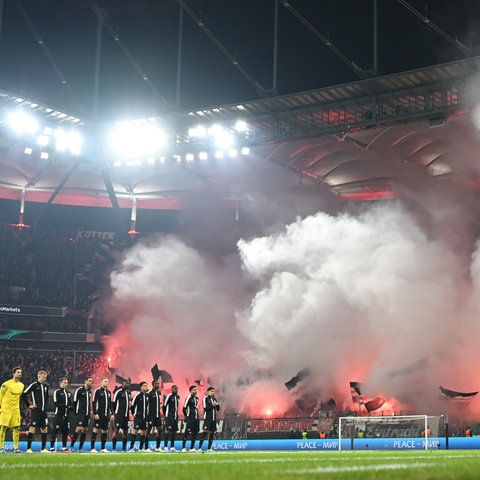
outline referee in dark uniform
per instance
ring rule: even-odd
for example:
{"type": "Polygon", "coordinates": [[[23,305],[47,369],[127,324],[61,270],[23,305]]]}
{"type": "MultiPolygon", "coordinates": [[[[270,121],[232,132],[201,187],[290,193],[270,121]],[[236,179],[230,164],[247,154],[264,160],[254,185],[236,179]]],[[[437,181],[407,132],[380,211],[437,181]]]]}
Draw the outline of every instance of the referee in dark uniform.
{"type": "Polygon", "coordinates": [[[130,408],[131,396],[130,387],[131,383],[129,379],[122,379],[122,386],[115,391],[113,397],[114,425],[114,431],[112,437],[112,449],[116,451],[117,439],[120,429],[122,433],[122,451],[127,451],[128,433],[128,427],[130,408]]]}
{"type": "Polygon", "coordinates": [[[69,451],[67,447],[67,439],[70,425],[69,422],[69,414],[72,408],[72,396],[71,392],[67,390],[69,383],[66,377],[59,378],[59,388],[53,392],[53,402],[55,407],[54,422],[50,442],[50,450],[51,452],[55,451],[54,446],[58,432],[62,434],[62,446],[61,450],[65,452],[69,451]]]}
{"type": "Polygon", "coordinates": [[[203,432],[199,445],[199,449],[203,451],[202,447],[204,440],[208,437],[208,444],[207,451],[211,450],[212,445],[215,434],[217,430],[217,413],[220,409],[219,403],[215,397],[215,388],[210,386],[207,390],[207,393],[203,400],[204,417],[203,432]]]}
{"type": "Polygon", "coordinates": [[[85,442],[91,414],[92,412],[91,402],[93,381],[92,377],[89,376],[85,378],[83,386],[78,388],[74,393],[73,398],[73,410],[76,416],[76,427],[72,437],[70,448],[73,451],[78,436],[80,435],[79,450],[82,450],[85,442]]]}
{"type": "Polygon", "coordinates": [[[176,432],[178,431],[178,424],[179,402],[180,398],[178,394],[178,385],[172,385],[170,394],[166,397],[162,408],[165,419],[164,451],[168,453],[168,443],[170,439],[170,452],[176,452],[175,443],[176,432]]]}
{"type": "Polygon", "coordinates": [[[28,403],[30,411],[30,424],[27,439],[27,453],[33,453],[31,448],[33,436],[37,428],[40,429],[41,435],[41,452],[45,453],[49,452],[46,448],[48,425],[47,409],[48,397],[48,385],[45,383],[48,375],[46,371],[41,370],[37,372],[37,381],[32,383],[24,390],[23,395],[28,403]]]}
{"type": "Polygon", "coordinates": [[[183,413],[185,417],[185,424],[186,422],[185,430],[182,442],[182,452],[187,452],[186,444],[189,433],[191,436],[191,442],[189,452],[196,452],[194,447],[196,438],[199,431],[199,421],[198,406],[199,400],[197,394],[197,386],[193,385],[189,387],[190,396],[186,398],[183,408],[183,413]]]}

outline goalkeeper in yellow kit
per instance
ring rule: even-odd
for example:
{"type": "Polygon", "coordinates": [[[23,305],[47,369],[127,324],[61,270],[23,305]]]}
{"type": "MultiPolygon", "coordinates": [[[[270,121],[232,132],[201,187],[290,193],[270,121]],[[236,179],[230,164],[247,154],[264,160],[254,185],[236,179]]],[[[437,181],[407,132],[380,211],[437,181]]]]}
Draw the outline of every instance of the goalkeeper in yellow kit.
{"type": "Polygon", "coordinates": [[[12,428],[13,434],[14,452],[18,454],[19,434],[19,430],[21,421],[20,406],[20,402],[21,396],[24,390],[24,385],[20,380],[22,377],[22,368],[16,367],[12,370],[13,378],[3,383],[0,388],[0,454],[5,452],[4,446],[5,442],[5,435],[8,428],[12,428]]]}

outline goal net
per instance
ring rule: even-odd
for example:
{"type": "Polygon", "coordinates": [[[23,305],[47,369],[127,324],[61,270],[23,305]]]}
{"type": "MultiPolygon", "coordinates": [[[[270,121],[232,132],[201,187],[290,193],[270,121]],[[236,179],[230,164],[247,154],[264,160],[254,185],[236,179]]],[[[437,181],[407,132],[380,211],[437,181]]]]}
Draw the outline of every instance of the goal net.
{"type": "Polygon", "coordinates": [[[407,439],[420,438],[422,447],[426,449],[439,444],[430,442],[428,438],[435,438],[445,434],[444,429],[444,423],[441,416],[414,415],[399,416],[339,417],[338,429],[339,445],[339,449],[342,450],[342,440],[350,439],[350,448],[354,449],[355,444],[354,439],[407,439]]]}

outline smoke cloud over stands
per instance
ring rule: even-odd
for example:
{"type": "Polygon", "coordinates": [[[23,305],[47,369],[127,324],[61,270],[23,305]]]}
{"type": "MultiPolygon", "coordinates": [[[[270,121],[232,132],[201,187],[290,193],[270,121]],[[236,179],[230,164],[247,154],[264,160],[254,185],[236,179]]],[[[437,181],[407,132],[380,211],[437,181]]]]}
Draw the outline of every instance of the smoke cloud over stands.
{"type": "MultiPolygon", "coordinates": [[[[156,362],[172,374],[185,398],[187,383],[197,379],[212,382],[222,393],[224,403],[232,410],[259,414],[264,407],[282,414],[305,394],[319,402],[335,399],[338,408],[352,407],[348,381],[363,381],[366,396],[382,394],[398,409],[411,407],[421,412],[434,413],[448,408],[439,399],[439,385],[461,391],[477,390],[478,366],[475,341],[479,332],[477,317],[480,279],[479,246],[472,241],[460,243],[435,225],[435,218],[412,214],[400,202],[384,205],[374,205],[359,212],[334,215],[319,213],[295,221],[271,235],[238,241],[238,256],[214,260],[173,237],[154,238],[131,249],[111,277],[116,330],[109,340],[108,350],[121,352],[117,360],[118,372],[149,379],[149,368],[156,362]],[[283,383],[307,366],[311,372],[293,392],[287,392],[283,383]]],[[[441,221],[444,227],[449,215],[460,225],[458,212],[453,208],[441,221]]]]}

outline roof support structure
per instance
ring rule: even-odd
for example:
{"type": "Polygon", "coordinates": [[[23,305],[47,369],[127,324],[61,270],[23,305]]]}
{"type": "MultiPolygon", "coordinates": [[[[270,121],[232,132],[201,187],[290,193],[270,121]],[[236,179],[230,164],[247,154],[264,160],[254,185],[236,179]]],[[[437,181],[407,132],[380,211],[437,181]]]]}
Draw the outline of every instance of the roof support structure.
{"type": "Polygon", "coordinates": [[[119,209],[119,203],[115,193],[111,179],[108,170],[106,166],[102,166],[101,171],[103,180],[109,196],[112,205],[115,209],[119,209]]]}

